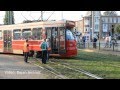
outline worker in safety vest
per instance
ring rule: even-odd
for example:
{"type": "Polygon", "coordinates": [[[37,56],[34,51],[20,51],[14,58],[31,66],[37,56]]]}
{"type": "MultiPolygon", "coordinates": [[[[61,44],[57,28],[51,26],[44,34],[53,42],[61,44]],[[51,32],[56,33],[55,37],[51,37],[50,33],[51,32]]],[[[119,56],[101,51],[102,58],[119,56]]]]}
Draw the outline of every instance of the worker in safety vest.
{"type": "Polygon", "coordinates": [[[23,47],[24,55],[24,60],[27,64],[29,52],[29,48],[28,39],[27,39],[24,44],[24,49],[23,47]]]}

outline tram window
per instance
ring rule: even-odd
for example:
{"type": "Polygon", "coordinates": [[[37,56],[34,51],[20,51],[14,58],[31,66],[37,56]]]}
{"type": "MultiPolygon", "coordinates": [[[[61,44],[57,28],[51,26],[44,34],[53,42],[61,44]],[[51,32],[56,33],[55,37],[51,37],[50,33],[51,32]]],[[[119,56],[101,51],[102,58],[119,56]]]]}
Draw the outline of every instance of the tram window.
{"type": "Polygon", "coordinates": [[[46,27],[45,30],[46,28],[47,38],[51,38],[51,33],[52,27],[46,27]]]}
{"type": "Polygon", "coordinates": [[[59,27],[59,30],[60,30],[60,35],[64,35],[65,33],[64,31],[65,31],[65,28],[64,27],[59,27]],[[63,31],[64,30],[64,31],[63,31]]]}
{"type": "Polygon", "coordinates": [[[2,30],[0,30],[0,41],[2,38],[2,30]]]}
{"type": "Polygon", "coordinates": [[[66,39],[69,40],[74,40],[74,37],[71,31],[69,30],[67,30],[66,33],[66,39]]]}
{"type": "Polygon", "coordinates": [[[13,30],[13,39],[16,40],[20,40],[21,38],[21,30],[20,29],[17,29],[13,30]]]}
{"type": "Polygon", "coordinates": [[[33,28],[32,33],[32,39],[37,40],[43,39],[42,38],[42,34],[41,36],[42,33],[41,32],[42,28],[33,28]]]}
{"type": "Polygon", "coordinates": [[[22,39],[32,39],[31,34],[31,29],[23,29],[22,32],[22,39]]]}
{"type": "Polygon", "coordinates": [[[52,27],[52,37],[56,38],[54,37],[58,36],[58,27],[52,27]]]}

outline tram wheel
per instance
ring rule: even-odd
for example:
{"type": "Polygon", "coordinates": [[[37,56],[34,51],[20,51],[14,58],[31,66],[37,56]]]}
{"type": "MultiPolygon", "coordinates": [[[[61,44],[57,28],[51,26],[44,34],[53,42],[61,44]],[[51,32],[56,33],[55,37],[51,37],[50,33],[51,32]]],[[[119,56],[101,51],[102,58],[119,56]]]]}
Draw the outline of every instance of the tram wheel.
{"type": "Polygon", "coordinates": [[[31,50],[29,53],[29,57],[33,57],[34,53],[35,52],[31,50]]]}
{"type": "Polygon", "coordinates": [[[38,51],[36,53],[36,58],[42,58],[42,52],[38,51]]]}

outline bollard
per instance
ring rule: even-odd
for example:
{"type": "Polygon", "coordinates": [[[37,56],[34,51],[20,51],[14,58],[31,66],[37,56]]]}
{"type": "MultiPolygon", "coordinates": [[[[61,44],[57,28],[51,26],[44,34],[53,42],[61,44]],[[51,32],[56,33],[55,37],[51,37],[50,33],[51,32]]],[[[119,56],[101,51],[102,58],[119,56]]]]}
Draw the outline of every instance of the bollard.
{"type": "Polygon", "coordinates": [[[113,52],[114,50],[114,41],[113,43],[113,52]]]}
{"type": "Polygon", "coordinates": [[[88,43],[88,50],[89,48],[89,41],[88,43]]]}
{"type": "Polygon", "coordinates": [[[100,49],[100,40],[99,42],[99,51],[100,49]]]}

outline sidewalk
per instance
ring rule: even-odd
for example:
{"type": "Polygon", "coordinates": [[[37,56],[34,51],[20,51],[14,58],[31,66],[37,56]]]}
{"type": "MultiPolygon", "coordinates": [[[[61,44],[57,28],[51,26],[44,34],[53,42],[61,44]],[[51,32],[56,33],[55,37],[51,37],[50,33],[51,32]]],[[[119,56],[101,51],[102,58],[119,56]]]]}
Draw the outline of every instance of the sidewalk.
{"type": "Polygon", "coordinates": [[[120,52],[112,51],[108,51],[95,49],[79,49],[77,50],[82,50],[88,52],[95,52],[105,54],[115,55],[120,56],[120,52]]]}

